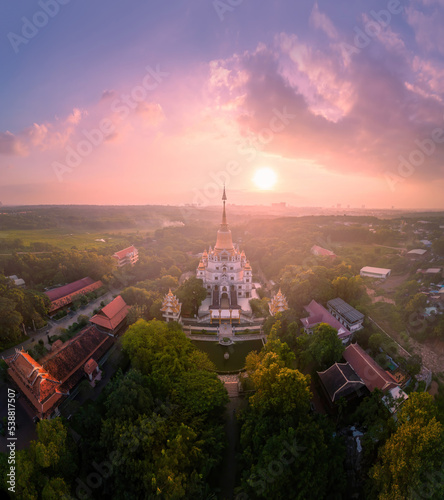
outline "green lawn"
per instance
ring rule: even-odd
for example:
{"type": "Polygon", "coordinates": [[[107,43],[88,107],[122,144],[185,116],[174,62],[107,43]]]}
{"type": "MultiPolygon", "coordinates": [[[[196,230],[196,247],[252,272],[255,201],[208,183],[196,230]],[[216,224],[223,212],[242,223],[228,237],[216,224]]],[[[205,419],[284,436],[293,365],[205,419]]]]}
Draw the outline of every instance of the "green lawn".
{"type": "Polygon", "coordinates": [[[202,341],[191,341],[195,346],[202,351],[207,353],[210,359],[216,366],[216,371],[221,372],[238,371],[244,368],[245,359],[249,352],[256,350],[259,351],[262,349],[263,345],[261,340],[236,341],[235,344],[230,346],[221,346],[218,342],[202,341]],[[227,351],[230,356],[227,361],[223,356],[227,351]]]}

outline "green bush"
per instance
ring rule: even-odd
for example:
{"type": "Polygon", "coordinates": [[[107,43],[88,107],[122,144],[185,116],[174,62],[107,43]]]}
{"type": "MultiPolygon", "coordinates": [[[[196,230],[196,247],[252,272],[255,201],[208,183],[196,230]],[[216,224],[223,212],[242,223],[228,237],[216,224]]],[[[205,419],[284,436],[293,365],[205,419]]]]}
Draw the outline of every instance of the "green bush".
{"type": "Polygon", "coordinates": [[[416,388],[417,392],[424,392],[426,388],[426,382],[422,380],[418,383],[417,390],[416,388]]]}
{"type": "Polygon", "coordinates": [[[390,363],[387,357],[384,353],[381,353],[376,356],[375,361],[385,370],[389,367],[389,363],[390,363]]]}
{"type": "Polygon", "coordinates": [[[56,320],[62,319],[63,317],[67,316],[67,311],[65,310],[60,310],[55,314],[53,318],[56,320]]]}
{"type": "Polygon", "coordinates": [[[79,327],[83,327],[87,325],[89,321],[89,317],[85,315],[80,315],[77,317],[78,325],[79,327]]]}

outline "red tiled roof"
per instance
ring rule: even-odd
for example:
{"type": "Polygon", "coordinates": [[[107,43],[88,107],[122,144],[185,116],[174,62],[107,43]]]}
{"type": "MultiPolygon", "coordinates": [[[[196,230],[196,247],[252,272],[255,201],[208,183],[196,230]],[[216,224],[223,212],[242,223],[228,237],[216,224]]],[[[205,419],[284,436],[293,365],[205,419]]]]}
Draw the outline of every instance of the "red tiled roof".
{"type": "Polygon", "coordinates": [[[99,326],[101,326],[109,330],[114,330],[126,317],[130,308],[125,302],[123,298],[119,294],[112,302],[106,306],[97,314],[91,318],[90,322],[99,326]]]}
{"type": "Polygon", "coordinates": [[[338,330],[338,337],[341,339],[350,335],[352,333],[333,316],[321,305],[314,300],[312,300],[308,306],[304,306],[304,308],[310,315],[306,318],[302,318],[301,321],[305,328],[310,328],[320,323],[327,323],[332,327],[338,330]]]}
{"type": "Polygon", "coordinates": [[[75,299],[77,297],[84,294],[89,293],[103,286],[103,284],[100,280],[86,286],[85,287],[70,294],[60,298],[51,302],[51,306],[50,307],[49,312],[52,312],[64,306],[72,303],[75,299]]]}
{"type": "Polygon", "coordinates": [[[114,253],[113,257],[115,257],[119,259],[120,260],[125,258],[128,254],[133,253],[137,253],[137,249],[133,246],[130,246],[130,247],[114,253]]]}
{"type": "Polygon", "coordinates": [[[47,415],[59,399],[63,398],[60,382],[52,377],[49,373],[27,353],[23,351],[15,351],[17,352],[13,355],[5,360],[9,366],[8,373],[20,389],[37,410],[41,416],[47,415]]]}
{"type": "Polygon", "coordinates": [[[337,256],[333,252],[329,250],[316,245],[314,245],[311,249],[312,253],[315,253],[316,255],[325,256],[335,257],[337,256]]]}
{"type": "Polygon", "coordinates": [[[46,361],[39,364],[27,352],[19,351],[5,359],[9,367],[8,373],[23,393],[36,409],[40,418],[46,418],[61,401],[71,388],[79,382],[83,375],[83,369],[87,360],[90,364],[97,363],[113,343],[113,339],[107,335],[99,331],[95,327],[91,326],[80,333],[55,353],[50,353],[45,357],[46,361]]]}
{"type": "Polygon", "coordinates": [[[84,367],[85,372],[89,375],[95,370],[98,366],[97,362],[92,358],[88,360],[84,367]]]}
{"type": "Polygon", "coordinates": [[[84,278],[69,284],[44,292],[49,298],[51,301],[55,301],[63,297],[65,297],[78,291],[94,283],[94,280],[88,277],[84,278]]]}
{"type": "Polygon", "coordinates": [[[399,385],[391,374],[381,368],[358,344],[350,344],[345,350],[343,354],[344,359],[348,362],[359,376],[364,382],[369,390],[372,391],[377,388],[383,391],[389,390],[399,385]]]}

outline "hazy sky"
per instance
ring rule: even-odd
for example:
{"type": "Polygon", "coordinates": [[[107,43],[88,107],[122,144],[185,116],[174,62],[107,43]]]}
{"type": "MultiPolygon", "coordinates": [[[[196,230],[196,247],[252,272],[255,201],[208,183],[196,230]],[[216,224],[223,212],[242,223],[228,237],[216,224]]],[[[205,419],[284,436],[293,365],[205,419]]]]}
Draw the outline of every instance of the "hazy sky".
{"type": "Polygon", "coordinates": [[[249,203],[280,201],[306,206],[353,206],[444,209],[444,0],[326,1],[180,0],[23,0],[2,2],[0,21],[0,202],[12,204],[71,203],[105,204],[220,203],[220,186],[225,180],[230,203],[249,203]],[[261,191],[251,180],[260,167],[270,167],[278,176],[273,190],[261,191]]]}

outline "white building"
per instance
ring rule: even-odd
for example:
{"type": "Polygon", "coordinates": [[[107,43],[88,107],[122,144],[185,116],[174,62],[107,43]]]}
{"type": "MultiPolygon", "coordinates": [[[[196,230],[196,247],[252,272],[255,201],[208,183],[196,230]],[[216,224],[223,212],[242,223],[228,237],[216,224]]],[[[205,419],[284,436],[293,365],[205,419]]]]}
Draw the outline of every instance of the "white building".
{"type": "Polygon", "coordinates": [[[19,287],[23,287],[25,286],[25,282],[22,278],[18,278],[17,275],[12,275],[8,277],[8,278],[14,282],[15,286],[19,287]]]}
{"type": "Polygon", "coordinates": [[[336,298],[331,300],[327,302],[327,306],[329,311],[335,318],[339,320],[341,324],[345,326],[349,331],[353,333],[363,328],[364,314],[358,311],[340,298],[336,298]]]}
{"type": "Polygon", "coordinates": [[[243,312],[250,313],[248,301],[256,295],[253,293],[252,270],[244,252],[233,244],[231,231],[227,222],[225,203],[227,199],[224,187],[223,196],[223,210],[222,219],[214,248],[210,247],[208,251],[204,250],[196,272],[196,277],[202,280],[204,286],[207,290],[207,297],[210,301],[206,309],[204,304],[199,311],[199,317],[210,315],[211,320],[216,319],[220,321],[224,320],[228,321],[239,320],[243,312]]]}
{"type": "Polygon", "coordinates": [[[116,261],[118,268],[122,267],[126,265],[134,265],[139,259],[138,255],[138,251],[133,245],[122,250],[117,252],[112,256],[116,261]]]}
{"type": "Polygon", "coordinates": [[[364,277],[370,277],[378,279],[386,279],[391,273],[391,269],[379,268],[367,266],[364,266],[360,271],[360,275],[364,277]]]}
{"type": "Polygon", "coordinates": [[[180,322],[181,310],[182,305],[179,301],[177,297],[172,293],[170,289],[168,294],[165,295],[162,306],[161,310],[166,322],[175,321],[180,322]]]}

